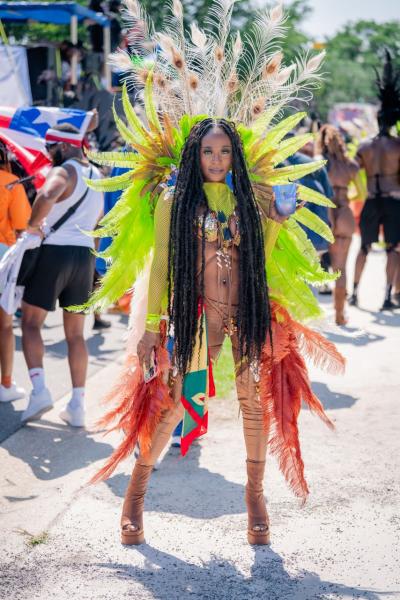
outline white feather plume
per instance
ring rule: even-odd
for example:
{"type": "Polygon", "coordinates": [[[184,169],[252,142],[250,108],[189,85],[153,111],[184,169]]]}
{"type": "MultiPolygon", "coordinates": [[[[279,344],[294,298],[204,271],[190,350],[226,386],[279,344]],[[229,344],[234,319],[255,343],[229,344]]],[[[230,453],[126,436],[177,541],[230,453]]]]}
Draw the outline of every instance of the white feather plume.
{"type": "Polygon", "coordinates": [[[233,54],[235,58],[239,57],[242,51],[243,47],[243,45],[241,37],[239,30],[237,33],[235,42],[233,46],[233,54]]]}
{"type": "MultiPolygon", "coordinates": [[[[137,32],[134,47],[137,54],[143,56],[143,47],[139,53],[139,44],[151,40],[157,42],[162,50],[157,53],[154,64],[154,98],[160,110],[167,112],[175,124],[185,114],[208,114],[212,116],[224,116],[247,124],[251,122],[259,110],[266,111],[275,106],[283,107],[297,98],[308,99],[321,77],[319,70],[325,53],[298,58],[295,64],[282,66],[282,53],[280,45],[284,41],[286,16],[281,1],[271,9],[255,12],[249,29],[242,39],[240,32],[230,37],[230,21],[235,0],[214,0],[204,21],[202,30],[193,22],[190,27],[190,37],[184,33],[182,0],[169,0],[170,14],[166,17],[162,31],[155,33],[153,24],[137,0],[124,0],[124,16],[132,28],[137,32]],[[156,85],[156,81],[167,81],[167,86],[156,85]]],[[[112,64],[120,62],[121,70],[128,70],[128,56],[124,53],[115,53],[112,64]]],[[[133,62],[132,72],[138,67],[133,62]]]]}
{"type": "Polygon", "coordinates": [[[199,29],[197,25],[193,22],[191,25],[191,38],[194,45],[201,50],[205,50],[207,43],[207,38],[204,32],[199,29]]]}
{"type": "Polygon", "coordinates": [[[276,83],[281,86],[285,84],[289,79],[296,67],[295,63],[291,65],[282,69],[278,74],[276,78],[276,83]]]}
{"type": "Polygon", "coordinates": [[[180,0],[173,0],[172,4],[172,8],[174,15],[177,19],[182,19],[183,17],[183,8],[181,3],[180,0]]]}

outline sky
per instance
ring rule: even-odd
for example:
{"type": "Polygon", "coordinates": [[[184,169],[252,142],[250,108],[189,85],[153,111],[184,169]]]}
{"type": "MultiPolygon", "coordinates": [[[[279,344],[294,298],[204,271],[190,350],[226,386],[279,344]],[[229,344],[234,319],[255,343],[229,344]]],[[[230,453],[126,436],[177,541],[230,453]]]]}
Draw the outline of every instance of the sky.
{"type": "MultiPolygon", "coordinates": [[[[316,38],[322,39],[326,35],[332,35],[343,25],[349,21],[356,21],[360,19],[373,20],[380,22],[391,20],[400,20],[400,0],[310,0],[310,4],[313,8],[313,13],[304,23],[302,27],[306,32],[316,38]]],[[[284,5],[290,3],[284,1],[284,5]]]]}

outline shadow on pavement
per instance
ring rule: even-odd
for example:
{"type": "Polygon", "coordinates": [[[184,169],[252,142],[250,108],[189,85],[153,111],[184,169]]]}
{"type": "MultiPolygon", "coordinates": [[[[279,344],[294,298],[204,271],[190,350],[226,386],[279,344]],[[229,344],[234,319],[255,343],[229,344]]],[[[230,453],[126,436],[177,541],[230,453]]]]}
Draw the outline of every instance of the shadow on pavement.
{"type": "Polygon", "coordinates": [[[328,386],[324,383],[320,382],[312,382],[312,388],[315,393],[322,403],[325,409],[337,409],[350,408],[360,399],[350,395],[344,394],[330,390],[328,386]]]}
{"type": "MultiPolygon", "coordinates": [[[[188,597],[216,599],[225,598],[235,598],[279,600],[287,599],[306,600],[326,597],[341,597],[358,598],[364,600],[379,600],[383,592],[348,586],[330,581],[322,580],[318,574],[305,570],[292,575],[286,571],[282,557],[269,547],[254,547],[254,562],[251,568],[251,576],[247,577],[237,568],[233,561],[224,560],[215,556],[211,560],[200,565],[184,561],[175,556],[146,545],[126,548],[127,555],[131,553],[139,553],[147,560],[144,569],[131,564],[127,556],[127,564],[119,563],[96,563],[98,567],[110,570],[120,579],[137,581],[150,593],[152,598],[159,600],[169,600],[188,597]]],[[[384,592],[389,596],[397,592],[384,592]]]]}
{"type": "MultiPolygon", "coordinates": [[[[178,449],[171,448],[164,458],[159,471],[153,472],[146,497],[146,511],[159,511],[183,515],[194,518],[215,518],[227,514],[241,514],[245,512],[244,486],[227,480],[221,475],[198,466],[201,447],[198,443],[191,446],[189,454],[182,460],[178,449]],[[191,477],[195,469],[196,478],[191,477]],[[183,483],[187,481],[187,486],[183,483]]],[[[130,478],[122,474],[117,474],[105,481],[114,495],[123,498],[130,478]]],[[[246,459],[243,454],[243,464],[246,459]]]]}
{"type": "Polygon", "coordinates": [[[26,397],[12,402],[0,403],[0,444],[21,427],[20,423],[22,414],[26,407],[27,403],[26,397]]]}
{"type": "Polygon", "coordinates": [[[93,439],[93,433],[83,430],[78,430],[41,419],[40,426],[26,426],[23,442],[16,445],[12,442],[5,442],[3,447],[10,455],[20,459],[29,465],[36,478],[40,480],[51,480],[62,477],[71,472],[86,467],[95,461],[109,457],[113,449],[111,445],[93,439]]]}
{"type": "Polygon", "coordinates": [[[368,344],[380,341],[385,338],[385,336],[351,327],[346,326],[341,328],[336,332],[324,332],[324,335],[332,342],[336,344],[351,344],[359,347],[368,345],[368,344]]]}
{"type": "Polygon", "coordinates": [[[361,311],[370,314],[374,319],[372,323],[385,326],[396,327],[400,327],[400,311],[399,309],[392,311],[371,311],[361,308],[358,309],[361,311]]]}
{"type": "MultiPolygon", "coordinates": [[[[89,355],[91,359],[96,358],[98,361],[107,362],[115,357],[115,348],[111,347],[106,348],[102,348],[107,340],[104,334],[96,332],[86,340],[89,355]]],[[[53,343],[46,343],[45,350],[45,356],[61,359],[67,359],[67,345],[65,339],[63,339],[53,343]]]]}

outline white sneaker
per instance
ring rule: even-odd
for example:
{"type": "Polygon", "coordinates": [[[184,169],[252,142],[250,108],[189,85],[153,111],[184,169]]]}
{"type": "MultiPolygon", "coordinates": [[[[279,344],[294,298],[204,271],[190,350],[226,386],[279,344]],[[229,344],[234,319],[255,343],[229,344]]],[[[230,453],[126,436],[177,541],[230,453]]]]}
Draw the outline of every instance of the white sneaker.
{"type": "Polygon", "coordinates": [[[85,427],[85,412],[83,407],[80,407],[73,409],[68,405],[59,413],[60,418],[68,424],[73,427],[85,427]]]}
{"type": "Polygon", "coordinates": [[[171,439],[171,447],[178,448],[182,447],[181,446],[181,436],[179,435],[173,435],[171,439]]]}
{"type": "Polygon", "coordinates": [[[26,393],[25,389],[17,386],[14,381],[11,386],[7,387],[0,385],[0,402],[7,402],[19,399],[25,397],[26,393]]]}
{"type": "Polygon", "coordinates": [[[21,420],[22,423],[26,423],[26,422],[39,419],[42,415],[52,409],[53,403],[50,392],[47,388],[43,388],[40,393],[31,392],[28,405],[22,415],[21,420]]]}

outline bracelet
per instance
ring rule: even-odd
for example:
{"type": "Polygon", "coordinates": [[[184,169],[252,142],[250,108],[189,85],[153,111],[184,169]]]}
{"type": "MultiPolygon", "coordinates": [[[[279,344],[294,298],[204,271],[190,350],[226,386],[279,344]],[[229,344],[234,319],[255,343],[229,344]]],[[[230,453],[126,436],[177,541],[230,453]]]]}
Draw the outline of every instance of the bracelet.
{"type": "Polygon", "coordinates": [[[28,229],[29,227],[29,229],[41,232],[43,235],[44,233],[44,228],[42,223],[41,223],[38,225],[33,226],[28,223],[27,228],[28,229]]]}
{"type": "Polygon", "coordinates": [[[155,324],[159,325],[159,324],[161,320],[161,315],[156,314],[152,314],[148,313],[146,319],[146,324],[155,324]]]}
{"type": "Polygon", "coordinates": [[[148,313],[146,319],[146,330],[151,332],[158,333],[161,319],[161,315],[153,314],[148,313]]]}

